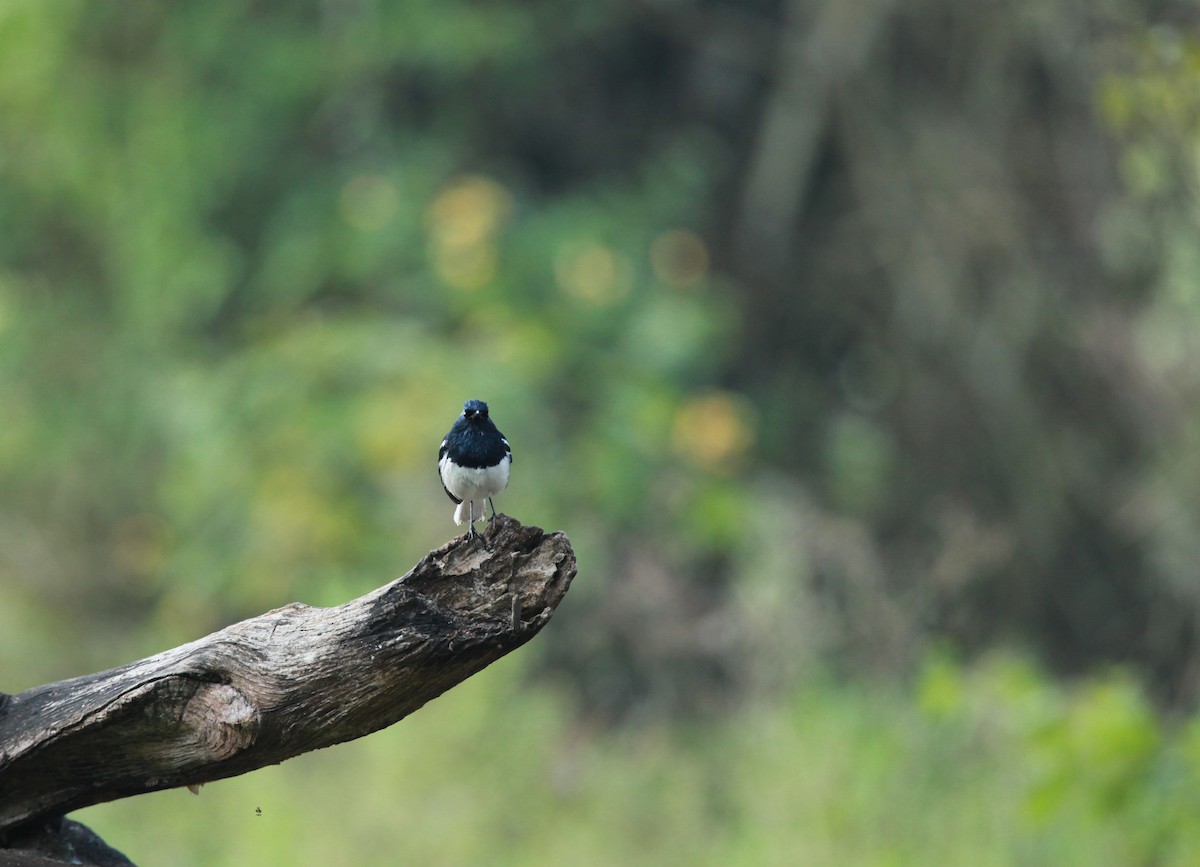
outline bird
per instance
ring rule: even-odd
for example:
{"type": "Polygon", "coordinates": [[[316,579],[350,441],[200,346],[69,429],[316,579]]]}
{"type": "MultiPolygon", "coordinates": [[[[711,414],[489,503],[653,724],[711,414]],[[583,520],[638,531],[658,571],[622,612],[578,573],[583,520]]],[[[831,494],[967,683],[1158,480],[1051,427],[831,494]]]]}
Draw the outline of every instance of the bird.
{"type": "Polygon", "coordinates": [[[444,489],[456,506],[453,517],[456,525],[469,522],[468,538],[478,538],[475,521],[484,518],[484,501],[491,506],[492,516],[489,522],[497,517],[492,497],[507,488],[512,462],[512,452],[509,443],[490,418],[488,405],[480,400],[472,399],[465,402],[462,414],[458,417],[441,443],[438,458],[439,475],[444,489]]]}

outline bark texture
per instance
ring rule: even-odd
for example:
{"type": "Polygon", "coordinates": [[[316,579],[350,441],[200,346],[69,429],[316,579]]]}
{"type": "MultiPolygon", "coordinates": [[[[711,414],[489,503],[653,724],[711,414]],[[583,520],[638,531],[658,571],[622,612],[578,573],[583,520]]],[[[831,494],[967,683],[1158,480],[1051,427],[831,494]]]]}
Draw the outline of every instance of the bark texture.
{"type": "Polygon", "coordinates": [[[82,807],[140,793],[227,778],[385,728],[532,638],[548,621],[576,573],[575,559],[568,538],[501,516],[487,528],[483,543],[457,539],[425,556],[408,574],[362,597],[330,609],[294,603],[231,626],[193,642],[125,666],[0,697],[0,848],[31,828],[82,807]]]}

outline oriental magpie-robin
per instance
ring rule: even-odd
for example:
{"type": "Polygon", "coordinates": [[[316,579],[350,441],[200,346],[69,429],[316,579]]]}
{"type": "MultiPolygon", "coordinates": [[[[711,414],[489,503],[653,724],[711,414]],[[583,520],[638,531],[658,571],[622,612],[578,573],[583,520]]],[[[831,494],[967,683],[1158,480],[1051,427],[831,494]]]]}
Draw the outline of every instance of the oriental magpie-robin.
{"type": "Polygon", "coordinates": [[[461,525],[465,520],[469,522],[469,537],[479,536],[474,527],[474,521],[484,518],[484,501],[491,505],[493,521],[496,514],[492,497],[507,487],[512,461],[511,449],[507,440],[490,419],[487,404],[479,400],[467,400],[461,413],[440,445],[438,462],[439,476],[447,494],[457,505],[454,514],[455,523],[461,525]]]}

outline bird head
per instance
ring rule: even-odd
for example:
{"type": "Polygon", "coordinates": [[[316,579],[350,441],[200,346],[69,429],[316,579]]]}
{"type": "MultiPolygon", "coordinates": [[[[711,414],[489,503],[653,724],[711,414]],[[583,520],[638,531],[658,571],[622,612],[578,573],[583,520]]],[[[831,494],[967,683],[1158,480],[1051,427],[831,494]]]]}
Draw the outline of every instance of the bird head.
{"type": "Polygon", "coordinates": [[[486,403],[477,399],[467,400],[464,406],[463,415],[469,421],[488,418],[488,407],[486,403]]]}

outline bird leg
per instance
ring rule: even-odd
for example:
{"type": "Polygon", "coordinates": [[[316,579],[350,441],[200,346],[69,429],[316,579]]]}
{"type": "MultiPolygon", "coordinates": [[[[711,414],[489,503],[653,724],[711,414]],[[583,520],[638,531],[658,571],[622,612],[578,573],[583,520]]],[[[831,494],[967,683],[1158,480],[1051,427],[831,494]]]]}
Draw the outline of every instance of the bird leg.
{"type": "Polygon", "coordinates": [[[474,500],[468,501],[469,521],[469,525],[468,540],[477,539],[486,546],[483,536],[475,529],[474,524],[476,519],[473,512],[474,500]]]}
{"type": "Polygon", "coordinates": [[[492,497],[488,497],[487,502],[491,509],[491,516],[488,520],[489,524],[495,520],[497,514],[495,509],[494,504],[492,497]]]}

